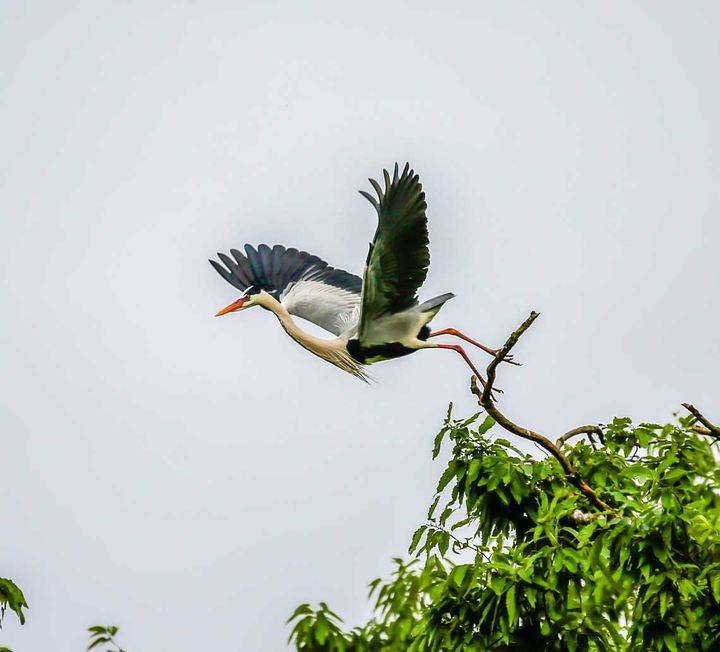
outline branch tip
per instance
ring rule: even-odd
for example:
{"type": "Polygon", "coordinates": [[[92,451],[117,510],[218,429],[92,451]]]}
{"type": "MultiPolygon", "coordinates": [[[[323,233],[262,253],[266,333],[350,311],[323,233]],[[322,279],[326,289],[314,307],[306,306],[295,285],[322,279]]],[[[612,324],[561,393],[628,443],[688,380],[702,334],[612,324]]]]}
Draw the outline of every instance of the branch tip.
{"type": "Polygon", "coordinates": [[[710,422],[693,404],[687,403],[680,404],[693,415],[697,421],[703,425],[708,430],[706,432],[696,429],[701,434],[707,434],[715,437],[720,438],[720,427],[710,422]]]}
{"type": "MultiPolygon", "coordinates": [[[[521,337],[538,317],[539,313],[533,310],[523,323],[511,334],[496,356],[492,359],[487,368],[487,378],[481,391],[474,375],[471,379],[470,391],[476,396],[481,407],[502,427],[509,432],[522,438],[536,443],[553,456],[560,464],[568,481],[574,485],[595,507],[602,511],[613,511],[611,507],[599,498],[592,488],[584,481],[558,446],[546,437],[536,432],[518,425],[513,422],[502,413],[493,402],[491,393],[496,374],[496,369],[521,337]]],[[[589,428],[593,428],[592,433],[601,430],[594,426],[583,426],[583,431],[589,428]]],[[[570,430],[574,435],[579,433],[570,430]]]]}

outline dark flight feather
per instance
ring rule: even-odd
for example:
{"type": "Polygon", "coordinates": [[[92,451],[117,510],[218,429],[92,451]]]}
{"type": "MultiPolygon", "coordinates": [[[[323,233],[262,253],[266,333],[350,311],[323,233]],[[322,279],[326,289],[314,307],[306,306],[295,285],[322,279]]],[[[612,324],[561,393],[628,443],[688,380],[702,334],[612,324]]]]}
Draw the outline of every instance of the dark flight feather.
{"type": "Polygon", "coordinates": [[[235,249],[231,249],[231,253],[235,260],[224,254],[218,253],[219,259],[224,263],[224,267],[214,260],[209,261],[215,270],[227,281],[238,289],[244,292],[250,288],[250,294],[264,290],[279,299],[287,288],[293,283],[304,280],[316,281],[340,288],[359,295],[361,292],[362,278],[343,270],[333,268],[320,258],[303,251],[278,245],[271,248],[267,245],[262,244],[256,249],[249,245],[244,246],[246,255],[235,249]]]}
{"type": "Polygon", "coordinates": [[[377,201],[365,191],[360,193],[368,199],[378,213],[378,225],[368,253],[364,275],[363,296],[359,332],[361,340],[369,322],[385,314],[397,313],[417,305],[417,291],[425,280],[430,260],[425,196],[417,174],[406,164],[401,175],[396,163],[391,181],[388,170],[383,170],[384,190],[375,180],[369,179],[378,196],[377,201]]]}

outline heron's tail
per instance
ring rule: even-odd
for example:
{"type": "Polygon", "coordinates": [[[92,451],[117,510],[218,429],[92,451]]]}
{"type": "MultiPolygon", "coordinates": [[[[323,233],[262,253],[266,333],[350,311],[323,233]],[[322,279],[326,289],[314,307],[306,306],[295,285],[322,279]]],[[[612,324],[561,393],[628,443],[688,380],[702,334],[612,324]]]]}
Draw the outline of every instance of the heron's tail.
{"type": "Polygon", "coordinates": [[[446,293],[428,300],[418,306],[418,310],[423,313],[430,313],[430,318],[434,317],[436,313],[440,310],[444,303],[456,296],[452,293],[446,293]]]}

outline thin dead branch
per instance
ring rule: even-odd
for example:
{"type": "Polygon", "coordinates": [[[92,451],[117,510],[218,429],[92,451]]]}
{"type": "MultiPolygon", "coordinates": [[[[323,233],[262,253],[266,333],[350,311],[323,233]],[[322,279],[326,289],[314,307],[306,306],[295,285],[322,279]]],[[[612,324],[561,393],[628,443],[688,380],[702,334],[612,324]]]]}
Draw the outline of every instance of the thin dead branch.
{"type": "Polygon", "coordinates": [[[720,427],[709,421],[694,405],[687,403],[682,403],[682,406],[689,411],[704,428],[696,426],[692,428],[701,434],[708,435],[720,439],[720,427]]]}
{"type": "Polygon", "coordinates": [[[481,391],[474,375],[471,380],[471,392],[477,396],[479,403],[494,420],[507,431],[529,441],[535,442],[554,457],[560,464],[569,482],[573,484],[594,506],[603,511],[613,511],[611,507],[599,498],[592,488],[582,479],[559,447],[548,438],[536,432],[518,425],[513,422],[500,411],[492,399],[492,392],[498,366],[505,358],[516,344],[519,339],[538,317],[539,313],[533,311],[530,315],[517,330],[513,332],[503,346],[489,364],[486,371],[488,377],[481,391]]]}
{"type": "Polygon", "coordinates": [[[706,428],[702,426],[696,424],[691,427],[691,431],[692,430],[698,434],[706,436],[713,436],[712,432],[706,428]]]}

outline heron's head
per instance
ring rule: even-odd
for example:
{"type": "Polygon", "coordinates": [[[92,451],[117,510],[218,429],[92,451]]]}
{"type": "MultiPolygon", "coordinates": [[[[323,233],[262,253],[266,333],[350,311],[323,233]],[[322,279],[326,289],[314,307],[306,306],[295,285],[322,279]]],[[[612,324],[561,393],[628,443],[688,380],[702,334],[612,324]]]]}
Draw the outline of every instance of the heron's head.
{"type": "Polygon", "coordinates": [[[263,290],[257,290],[253,291],[251,289],[238,299],[232,303],[218,311],[215,316],[220,316],[240,311],[258,305],[267,308],[267,304],[269,300],[273,300],[271,296],[263,290]]]}

